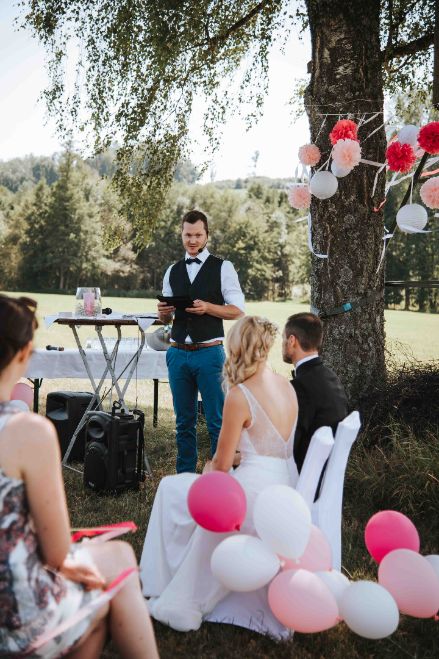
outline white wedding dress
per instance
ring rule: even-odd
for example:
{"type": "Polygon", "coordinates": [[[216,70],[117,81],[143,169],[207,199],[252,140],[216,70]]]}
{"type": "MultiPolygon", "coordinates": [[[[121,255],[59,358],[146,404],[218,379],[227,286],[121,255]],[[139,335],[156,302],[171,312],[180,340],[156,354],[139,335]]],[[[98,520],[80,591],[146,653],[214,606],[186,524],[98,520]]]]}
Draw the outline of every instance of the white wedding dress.
{"type": "MultiPolygon", "coordinates": [[[[164,477],[157,490],[147,531],[140,564],[140,573],[145,597],[149,598],[148,607],[152,617],[179,631],[197,630],[204,620],[234,624],[280,638],[288,636],[290,632],[275,619],[269,608],[267,600],[267,587],[251,593],[231,593],[218,582],[211,572],[210,561],[213,550],[228,535],[206,531],[196,524],[189,513],[187,505],[187,494],[191,485],[199,476],[190,472],[164,477]]],[[[280,435],[267,414],[250,390],[243,383],[239,385],[247,400],[251,413],[251,424],[242,431],[238,447],[241,453],[241,465],[231,474],[244,488],[247,501],[247,514],[241,529],[242,533],[256,535],[253,520],[253,508],[256,497],[263,489],[274,484],[297,485],[298,471],[293,457],[294,425],[287,440],[280,435]]],[[[296,394],[291,387],[292,403],[296,394]]]]}

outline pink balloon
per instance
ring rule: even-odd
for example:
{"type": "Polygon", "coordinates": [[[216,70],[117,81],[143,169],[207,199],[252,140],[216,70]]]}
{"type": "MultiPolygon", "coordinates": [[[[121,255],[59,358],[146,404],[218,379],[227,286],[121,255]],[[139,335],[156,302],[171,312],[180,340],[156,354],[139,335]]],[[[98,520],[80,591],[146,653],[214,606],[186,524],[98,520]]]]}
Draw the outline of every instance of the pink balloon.
{"type": "Polygon", "coordinates": [[[15,384],[12,390],[10,400],[20,400],[24,402],[28,405],[29,409],[32,409],[33,405],[33,398],[34,392],[32,387],[28,384],[19,382],[20,383],[15,384]]]}
{"type": "Polygon", "coordinates": [[[332,566],[332,555],[331,548],[328,541],[322,531],[314,525],[312,525],[308,544],[303,555],[297,560],[282,558],[283,562],[282,570],[293,570],[304,569],[313,572],[330,570],[332,566]]]}
{"type": "Polygon", "coordinates": [[[216,532],[227,532],[239,530],[246,514],[246,497],[243,489],[236,479],[226,473],[218,471],[214,471],[202,475],[193,483],[188,492],[188,506],[190,514],[199,525],[208,530],[216,532]]]}
{"type": "Polygon", "coordinates": [[[385,510],[377,513],[370,518],[365,529],[365,543],[368,550],[372,557],[379,563],[390,552],[397,549],[409,549],[419,553],[420,543],[419,535],[416,528],[409,518],[399,512],[391,510],[385,510]]]}
{"type": "Polygon", "coordinates": [[[428,618],[436,615],[439,608],[439,579],[434,569],[426,559],[418,553],[407,549],[398,549],[384,556],[378,570],[378,580],[381,585],[388,590],[395,600],[401,613],[420,618],[428,618]]]}
{"type": "Polygon", "coordinates": [[[314,573],[301,569],[296,571],[290,570],[279,573],[270,584],[268,592],[268,599],[270,607],[275,617],[285,626],[301,633],[313,633],[323,631],[336,625],[339,620],[339,613],[337,604],[334,596],[326,585],[314,573]]]}

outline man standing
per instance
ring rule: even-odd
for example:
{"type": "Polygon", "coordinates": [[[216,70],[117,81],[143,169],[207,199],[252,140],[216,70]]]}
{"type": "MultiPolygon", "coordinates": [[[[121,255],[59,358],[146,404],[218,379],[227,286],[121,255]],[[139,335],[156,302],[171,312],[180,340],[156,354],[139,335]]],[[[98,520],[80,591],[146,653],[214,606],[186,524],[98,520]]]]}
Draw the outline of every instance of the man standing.
{"type": "Polygon", "coordinates": [[[330,426],[334,433],[338,424],[348,413],[348,401],[343,386],[335,373],[325,365],[318,353],[322,343],[323,328],[319,317],[311,313],[299,313],[289,317],[284,328],[283,339],[283,360],[287,363],[293,363],[295,367],[295,376],[291,382],[297,394],[299,410],[294,446],[294,457],[300,473],[311,439],[316,429],[323,426],[330,426]]]}
{"type": "Polygon", "coordinates": [[[159,319],[168,324],[172,319],[171,344],[166,357],[176,419],[177,437],[177,472],[195,472],[197,460],[197,443],[196,434],[198,390],[201,394],[206,421],[210,437],[212,456],[215,452],[221,426],[224,397],[222,386],[222,371],[225,357],[223,345],[224,335],[223,320],[234,320],[244,314],[244,298],[235,269],[230,261],[223,260],[210,254],[206,247],[208,239],[208,220],[202,212],[194,210],[185,214],[182,220],[182,240],[186,253],[184,258],[168,268],[163,279],[163,295],[167,297],[176,296],[187,296],[193,300],[193,306],[180,310],[161,301],[158,305],[159,319]]]}

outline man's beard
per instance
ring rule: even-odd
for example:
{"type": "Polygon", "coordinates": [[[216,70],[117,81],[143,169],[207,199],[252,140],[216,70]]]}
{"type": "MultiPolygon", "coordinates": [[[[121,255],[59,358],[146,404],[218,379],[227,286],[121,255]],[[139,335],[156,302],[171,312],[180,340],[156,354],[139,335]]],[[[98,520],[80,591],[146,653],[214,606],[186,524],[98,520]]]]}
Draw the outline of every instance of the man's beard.
{"type": "Polygon", "coordinates": [[[282,353],[283,361],[288,364],[292,364],[292,357],[289,355],[284,351],[282,353]]]}

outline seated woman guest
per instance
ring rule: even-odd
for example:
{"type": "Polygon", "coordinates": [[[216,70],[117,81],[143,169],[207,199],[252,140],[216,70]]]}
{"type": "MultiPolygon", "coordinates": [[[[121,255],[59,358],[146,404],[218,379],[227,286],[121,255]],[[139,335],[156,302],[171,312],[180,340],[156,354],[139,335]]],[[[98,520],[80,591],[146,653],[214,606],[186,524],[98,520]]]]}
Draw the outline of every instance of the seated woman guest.
{"type": "MultiPolygon", "coordinates": [[[[206,470],[230,471],[238,448],[241,455],[240,466],[232,473],[245,490],[247,502],[247,514],[241,529],[242,533],[255,534],[252,516],[254,502],[258,494],[268,486],[276,484],[295,485],[299,477],[293,456],[293,444],[298,408],[294,390],[286,379],[272,372],[267,363],[268,354],[274,342],[277,329],[268,319],[248,316],[236,321],[227,338],[227,356],[224,371],[228,392],[225,399],[222,425],[217,450],[206,470]]],[[[205,531],[192,520],[187,507],[187,492],[198,475],[189,473],[183,473],[164,478],[159,485],[151,514],[140,564],[144,595],[149,598],[148,607],[153,617],[177,630],[183,631],[196,630],[228,592],[216,579],[210,569],[211,553],[225,535],[205,531]]],[[[254,610],[226,610],[225,620],[267,633],[282,634],[268,607],[265,588],[254,610]],[[263,622],[252,627],[251,620],[263,622]]]]}
{"type": "Polygon", "coordinates": [[[102,589],[125,569],[137,566],[134,553],[128,544],[116,541],[81,548],[82,561],[76,558],[70,544],[69,521],[62,478],[58,442],[54,428],[46,419],[32,413],[24,413],[9,401],[13,385],[24,375],[32,348],[33,333],[37,325],[35,315],[36,303],[26,298],[11,298],[0,294],[0,655],[11,658],[29,653],[34,657],[54,657],[65,656],[92,659],[100,656],[107,633],[107,626],[122,657],[133,659],[156,659],[158,655],[152,627],[136,575],[130,577],[110,602],[75,624],[73,619],[102,589]],[[64,624],[64,630],[48,641],[39,649],[31,650],[39,639],[64,624]]]}

